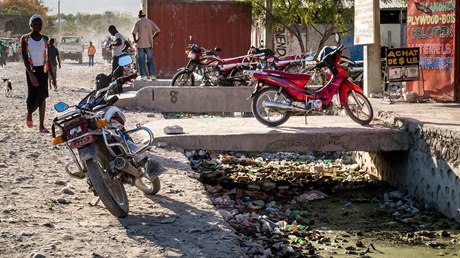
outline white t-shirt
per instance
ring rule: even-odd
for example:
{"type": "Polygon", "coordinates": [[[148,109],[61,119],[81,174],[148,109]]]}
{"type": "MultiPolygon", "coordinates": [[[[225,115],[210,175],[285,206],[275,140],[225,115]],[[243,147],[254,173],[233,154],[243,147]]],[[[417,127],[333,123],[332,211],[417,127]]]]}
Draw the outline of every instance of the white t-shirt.
{"type": "Polygon", "coordinates": [[[36,41],[30,37],[28,40],[28,47],[29,51],[32,61],[33,66],[44,66],[45,64],[45,43],[43,37],[39,40],[41,41],[36,41]]]}
{"type": "Polygon", "coordinates": [[[122,34],[119,32],[117,32],[114,36],[115,38],[114,43],[119,37],[121,40],[122,44],[118,46],[113,46],[112,53],[113,56],[119,56],[122,52],[125,46],[125,41],[126,41],[122,34]]]}

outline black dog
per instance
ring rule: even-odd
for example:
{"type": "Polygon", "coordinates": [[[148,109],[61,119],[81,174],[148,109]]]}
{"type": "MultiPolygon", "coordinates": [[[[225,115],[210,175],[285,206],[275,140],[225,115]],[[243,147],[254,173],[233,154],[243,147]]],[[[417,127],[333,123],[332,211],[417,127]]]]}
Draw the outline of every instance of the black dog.
{"type": "Polygon", "coordinates": [[[4,93],[6,98],[7,97],[12,97],[12,85],[11,81],[7,78],[3,78],[3,79],[5,86],[4,93]]]}

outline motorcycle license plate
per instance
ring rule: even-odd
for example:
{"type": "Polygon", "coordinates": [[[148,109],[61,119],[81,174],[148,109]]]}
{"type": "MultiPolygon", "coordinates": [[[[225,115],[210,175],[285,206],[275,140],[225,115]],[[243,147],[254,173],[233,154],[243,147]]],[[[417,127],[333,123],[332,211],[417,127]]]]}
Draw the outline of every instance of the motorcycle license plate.
{"type": "Polygon", "coordinates": [[[67,126],[65,129],[67,137],[69,141],[71,148],[79,148],[93,141],[92,135],[84,135],[88,133],[88,126],[86,120],[82,120],[67,126]]]}
{"type": "Polygon", "coordinates": [[[93,138],[92,135],[86,135],[82,137],[75,140],[71,142],[70,143],[70,147],[73,148],[79,148],[92,142],[93,142],[93,138]]]}
{"type": "Polygon", "coordinates": [[[70,140],[78,137],[87,133],[88,133],[88,128],[87,124],[85,120],[81,121],[79,121],[70,125],[66,126],[65,129],[68,140],[70,140]]]}

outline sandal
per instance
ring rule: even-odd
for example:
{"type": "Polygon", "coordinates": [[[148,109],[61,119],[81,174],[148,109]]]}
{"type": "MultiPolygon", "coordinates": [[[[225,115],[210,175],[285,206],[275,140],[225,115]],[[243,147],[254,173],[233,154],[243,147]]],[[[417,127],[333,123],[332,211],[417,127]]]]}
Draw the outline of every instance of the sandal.
{"type": "Polygon", "coordinates": [[[27,117],[26,120],[27,127],[32,128],[33,126],[33,122],[31,118],[30,121],[27,117]]]}
{"type": "Polygon", "coordinates": [[[50,133],[49,130],[45,128],[41,128],[39,131],[41,132],[39,133],[50,133]]]}

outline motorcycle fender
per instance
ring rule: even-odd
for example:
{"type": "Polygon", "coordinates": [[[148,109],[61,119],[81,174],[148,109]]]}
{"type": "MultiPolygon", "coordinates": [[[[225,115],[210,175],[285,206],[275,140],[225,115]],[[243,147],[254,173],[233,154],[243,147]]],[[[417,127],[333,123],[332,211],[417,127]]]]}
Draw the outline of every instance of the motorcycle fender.
{"type": "Polygon", "coordinates": [[[117,107],[115,106],[111,106],[105,111],[104,116],[104,118],[110,123],[113,118],[121,124],[124,125],[126,121],[126,118],[122,111],[117,107]]]}
{"type": "Polygon", "coordinates": [[[339,89],[339,97],[341,105],[343,108],[347,103],[347,95],[350,90],[353,90],[364,94],[363,89],[362,89],[357,85],[350,81],[346,79],[344,79],[339,89]]]}
{"type": "Polygon", "coordinates": [[[85,163],[87,160],[92,159],[96,157],[97,148],[95,143],[91,143],[91,144],[85,146],[85,147],[78,149],[79,157],[82,163],[85,163]]]}

